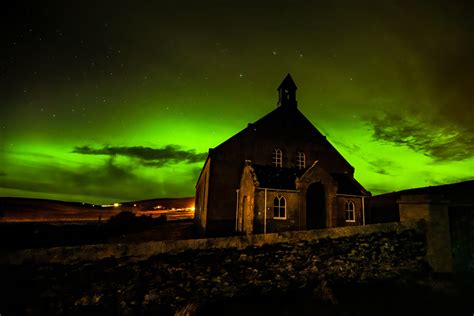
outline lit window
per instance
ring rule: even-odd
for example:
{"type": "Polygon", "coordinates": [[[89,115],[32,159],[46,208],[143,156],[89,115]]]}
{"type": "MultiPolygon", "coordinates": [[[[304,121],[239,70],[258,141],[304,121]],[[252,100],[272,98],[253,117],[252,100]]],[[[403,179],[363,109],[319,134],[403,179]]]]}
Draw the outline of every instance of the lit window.
{"type": "Polygon", "coordinates": [[[284,197],[280,195],[279,195],[274,198],[274,218],[277,219],[286,219],[286,201],[284,197]]]}
{"type": "Polygon", "coordinates": [[[304,169],[305,167],[305,154],[302,152],[298,152],[297,155],[297,167],[300,169],[304,169]]]}
{"type": "Polygon", "coordinates": [[[345,205],[345,212],[346,222],[355,222],[355,209],[354,202],[352,201],[347,201],[345,205]]]}
{"type": "Polygon", "coordinates": [[[276,148],[273,151],[273,165],[276,167],[282,167],[282,151],[280,149],[276,148]]]}

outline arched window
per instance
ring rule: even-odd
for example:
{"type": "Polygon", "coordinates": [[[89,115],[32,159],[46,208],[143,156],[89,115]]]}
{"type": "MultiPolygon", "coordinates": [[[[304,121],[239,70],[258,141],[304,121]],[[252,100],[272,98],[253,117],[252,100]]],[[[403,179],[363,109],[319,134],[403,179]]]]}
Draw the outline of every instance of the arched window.
{"type": "Polygon", "coordinates": [[[297,167],[300,169],[304,169],[305,167],[305,154],[302,152],[298,152],[297,155],[297,167]]]}
{"type": "Polygon", "coordinates": [[[277,167],[282,167],[282,152],[279,148],[275,148],[273,151],[273,159],[272,161],[274,166],[277,167]]]}
{"type": "Polygon", "coordinates": [[[274,219],[286,219],[286,199],[283,197],[285,196],[277,195],[274,199],[274,219]]]}
{"type": "Polygon", "coordinates": [[[353,201],[347,201],[345,205],[345,214],[346,222],[355,222],[355,206],[353,201]]]}

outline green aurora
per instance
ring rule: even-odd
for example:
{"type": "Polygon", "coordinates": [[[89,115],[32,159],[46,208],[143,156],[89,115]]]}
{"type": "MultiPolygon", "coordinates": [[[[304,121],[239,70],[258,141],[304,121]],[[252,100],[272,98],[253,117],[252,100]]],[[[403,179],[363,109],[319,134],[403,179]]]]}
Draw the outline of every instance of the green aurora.
{"type": "Polygon", "coordinates": [[[14,3],[8,10],[10,27],[2,50],[0,114],[0,196],[35,197],[100,203],[161,197],[191,196],[207,151],[275,108],[277,99],[276,87],[289,71],[298,85],[298,107],[355,168],[357,179],[374,194],[415,187],[455,182],[474,178],[474,79],[473,4],[460,1],[381,1],[339,1],[328,3],[289,1],[214,1],[196,2],[190,1],[167,1],[139,6],[120,1],[62,6],[33,3],[14,3]]]}

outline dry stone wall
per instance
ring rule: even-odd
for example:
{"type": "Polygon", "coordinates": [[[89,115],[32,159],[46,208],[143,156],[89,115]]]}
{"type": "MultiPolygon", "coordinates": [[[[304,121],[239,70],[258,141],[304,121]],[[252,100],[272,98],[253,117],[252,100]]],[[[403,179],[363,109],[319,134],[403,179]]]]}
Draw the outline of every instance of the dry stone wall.
{"type": "MultiPolygon", "coordinates": [[[[211,241],[207,249],[192,248],[182,251],[160,253],[142,260],[130,260],[126,257],[76,262],[70,264],[50,263],[9,264],[1,266],[2,292],[7,294],[4,301],[10,303],[8,311],[23,312],[27,309],[42,313],[102,312],[123,314],[146,313],[178,310],[193,303],[199,304],[230,298],[291,292],[308,287],[330,298],[330,291],[324,285],[335,280],[353,280],[358,282],[393,279],[402,276],[427,273],[428,269],[425,259],[426,249],[425,235],[422,223],[382,225],[366,229],[365,233],[350,234],[340,230],[338,236],[305,239],[302,235],[283,235],[280,242],[236,247],[236,243],[228,243],[228,247],[217,247],[211,241]],[[18,286],[18,284],[33,284],[33,286],[18,286]]],[[[306,237],[314,235],[306,231],[306,237]]]]}

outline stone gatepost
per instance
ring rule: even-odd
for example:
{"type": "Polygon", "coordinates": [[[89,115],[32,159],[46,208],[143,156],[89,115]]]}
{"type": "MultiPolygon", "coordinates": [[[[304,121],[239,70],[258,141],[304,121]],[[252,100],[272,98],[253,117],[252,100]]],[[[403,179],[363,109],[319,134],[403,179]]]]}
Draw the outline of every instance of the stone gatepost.
{"type": "Polygon", "coordinates": [[[399,205],[400,222],[411,220],[425,220],[427,224],[427,230],[426,234],[427,242],[427,260],[435,272],[453,272],[450,230],[449,222],[448,201],[443,198],[443,196],[425,194],[427,195],[402,195],[397,202],[399,205]]]}

